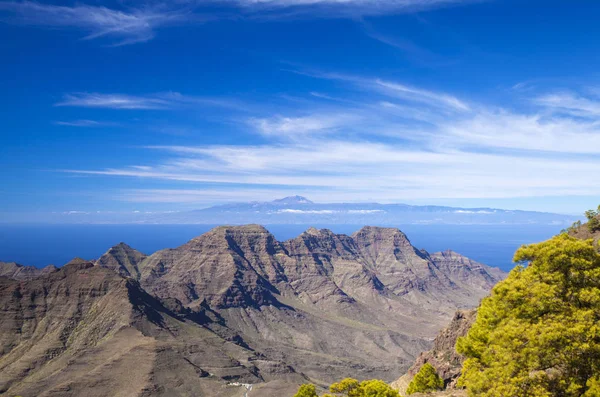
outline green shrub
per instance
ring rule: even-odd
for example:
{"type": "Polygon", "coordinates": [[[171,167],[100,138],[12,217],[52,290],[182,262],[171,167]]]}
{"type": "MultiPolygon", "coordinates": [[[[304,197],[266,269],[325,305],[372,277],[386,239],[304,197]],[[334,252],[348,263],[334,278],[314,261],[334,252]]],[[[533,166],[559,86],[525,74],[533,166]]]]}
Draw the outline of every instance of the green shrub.
{"type": "Polygon", "coordinates": [[[423,365],[410,383],[407,390],[407,394],[411,394],[419,392],[426,393],[441,390],[444,388],[444,382],[438,374],[434,367],[431,364],[427,363],[423,365]]]}
{"type": "MultiPolygon", "coordinates": [[[[344,396],[349,397],[400,397],[399,393],[383,381],[379,380],[367,380],[360,382],[357,379],[347,378],[339,382],[332,384],[329,389],[331,394],[326,394],[322,397],[340,397],[344,396]]],[[[318,397],[315,386],[306,384],[302,385],[294,397],[318,397]]]]}
{"type": "Polygon", "coordinates": [[[316,394],[316,389],[315,385],[311,384],[304,384],[302,385],[301,385],[298,391],[294,396],[295,397],[318,397],[317,392],[316,394]]]}

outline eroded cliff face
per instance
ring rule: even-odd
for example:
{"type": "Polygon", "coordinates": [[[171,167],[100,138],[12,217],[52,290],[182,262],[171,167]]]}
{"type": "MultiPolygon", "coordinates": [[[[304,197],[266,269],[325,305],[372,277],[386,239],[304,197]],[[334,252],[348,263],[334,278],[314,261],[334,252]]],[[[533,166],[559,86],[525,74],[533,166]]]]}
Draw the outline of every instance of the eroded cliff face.
{"type": "Polygon", "coordinates": [[[365,228],[351,236],[333,234],[330,230],[311,229],[294,239],[280,243],[262,226],[218,227],[178,248],[163,250],[147,256],[122,243],[112,248],[93,264],[78,260],[56,271],[26,282],[3,279],[0,285],[0,320],[3,331],[0,340],[0,389],[23,395],[75,395],[86,387],[96,390],[114,390],[113,395],[192,395],[221,396],[240,395],[240,387],[226,386],[228,382],[252,383],[264,396],[292,394],[297,385],[308,380],[325,385],[347,376],[391,380],[408,368],[418,354],[431,346],[431,340],[457,308],[474,307],[505,274],[453,253],[428,254],[413,247],[407,237],[397,229],[365,228]],[[127,366],[136,367],[129,380],[123,378],[127,366]],[[94,377],[86,376],[91,370],[99,373],[94,377]]]}
{"type": "MultiPolygon", "coordinates": [[[[477,263],[455,253],[428,254],[413,247],[407,237],[397,229],[366,227],[351,236],[336,234],[328,230],[310,229],[293,239],[281,243],[261,225],[219,227],[177,248],[160,251],[136,263],[141,285],[152,294],[162,299],[175,298],[192,311],[205,303],[223,318],[228,327],[243,337],[251,347],[287,363],[308,376],[329,383],[349,374],[347,367],[357,377],[378,377],[391,380],[400,368],[407,368],[414,358],[429,346],[429,342],[457,308],[474,307],[504,275],[501,271],[477,263]]],[[[110,251],[101,260],[103,264],[115,262],[110,251]]]]}

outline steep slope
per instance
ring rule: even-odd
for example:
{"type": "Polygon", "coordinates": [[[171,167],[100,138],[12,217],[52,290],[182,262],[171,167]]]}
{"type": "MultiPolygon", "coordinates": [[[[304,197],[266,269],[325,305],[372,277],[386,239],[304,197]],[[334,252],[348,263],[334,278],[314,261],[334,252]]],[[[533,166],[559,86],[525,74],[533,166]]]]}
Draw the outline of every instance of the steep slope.
{"type": "MultiPolygon", "coordinates": [[[[578,226],[575,224],[571,227],[567,229],[568,234],[579,239],[592,239],[596,242],[600,241],[600,230],[591,231],[587,223],[581,224],[580,221],[578,226]]],[[[600,222],[600,215],[595,217],[600,222]]]]}
{"type": "Polygon", "coordinates": [[[421,353],[414,363],[407,372],[391,385],[399,391],[401,395],[405,395],[409,384],[413,378],[424,364],[428,363],[432,365],[443,379],[447,389],[453,389],[457,378],[459,377],[464,359],[461,355],[456,352],[455,347],[458,338],[466,335],[476,318],[476,310],[471,310],[467,311],[457,311],[449,325],[440,332],[436,337],[433,343],[433,347],[428,351],[421,353]]]}
{"type": "Polygon", "coordinates": [[[283,253],[280,245],[270,233],[261,226],[251,225],[243,227],[218,227],[178,248],[159,251],[149,257],[140,264],[140,283],[150,292],[160,297],[175,297],[185,304],[193,306],[205,301],[212,307],[219,308],[257,306],[277,303],[273,295],[277,292],[272,283],[277,283],[284,275],[277,259],[278,255],[283,253]]]}
{"type": "Polygon", "coordinates": [[[349,374],[360,377],[379,377],[390,380],[410,363],[449,318],[449,314],[458,308],[475,306],[488,291],[485,286],[502,278],[504,274],[461,257],[448,259],[440,265],[426,253],[414,248],[404,234],[396,229],[364,228],[353,236],[337,235],[328,230],[311,229],[294,239],[280,243],[261,225],[218,227],[178,248],[159,251],[138,264],[140,283],[146,290],[162,299],[175,298],[194,311],[205,305],[215,311],[229,328],[240,334],[251,347],[271,359],[283,361],[317,381],[330,382],[349,374]]]}
{"type": "Polygon", "coordinates": [[[28,396],[241,396],[244,392],[238,387],[227,387],[227,381],[269,384],[271,379],[286,380],[291,389],[305,379],[283,363],[266,359],[248,348],[240,337],[225,327],[207,308],[192,314],[176,301],[170,303],[171,310],[142,290],[137,282],[122,277],[111,270],[85,263],[67,265],[57,272],[26,282],[0,278],[0,394],[28,396]]]}
{"type": "Polygon", "coordinates": [[[12,262],[0,262],[0,277],[5,277],[16,280],[28,280],[51,273],[57,270],[56,266],[50,265],[45,267],[41,269],[31,266],[25,266],[12,262]]]}
{"type": "Polygon", "coordinates": [[[441,271],[451,279],[453,283],[465,290],[479,291],[482,296],[485,296],[497,282],[505,277],[506,273],[499,269],[487,266],[470,259],[451,250],[431,254],[430,258],[441,271]]]}

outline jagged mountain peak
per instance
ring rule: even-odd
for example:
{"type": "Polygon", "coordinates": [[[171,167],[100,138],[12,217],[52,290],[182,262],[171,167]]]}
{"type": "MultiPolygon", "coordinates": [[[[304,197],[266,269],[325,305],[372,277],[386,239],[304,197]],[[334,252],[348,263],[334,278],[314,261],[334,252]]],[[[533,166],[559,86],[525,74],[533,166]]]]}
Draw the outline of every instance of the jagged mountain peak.
{"type": "Polygon", "coordinates": [[[133,248],[124,242],[120,242],[111,248],[111,250],[121,249],[124,250],[133,250],[133,248]]]}
{"type": "Polygon", "coordinates": [[[314,227],[311,227],[304,232],[304,233],[310,235],[318,235],[320,234],[320,230],[314,227]]]}
{"type": "Polygon", "coordinates": [[[121,242],[111,248],[95,262],[95,265],[101,267],[110,269],[125,277],[131,277],[135,279],[139,279],[140,273],[139,266],[147,256],[139,251],[134,249],[125,243],[121,242]]]}

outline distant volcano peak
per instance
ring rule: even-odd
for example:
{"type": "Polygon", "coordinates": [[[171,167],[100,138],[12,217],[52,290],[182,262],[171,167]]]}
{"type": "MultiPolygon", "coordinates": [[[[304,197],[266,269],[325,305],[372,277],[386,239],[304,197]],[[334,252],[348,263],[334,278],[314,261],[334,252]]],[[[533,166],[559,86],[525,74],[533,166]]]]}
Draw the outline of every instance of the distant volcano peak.
{"type": "Polygon", "coordinates": [[[286,205],[293,204],[314,204],[313,202],[305,197],[297,195],[293,196],[291,196],[285,197],[281,199],[273,200],[272,203],[277,204],[282,204],[286,205]]]}

